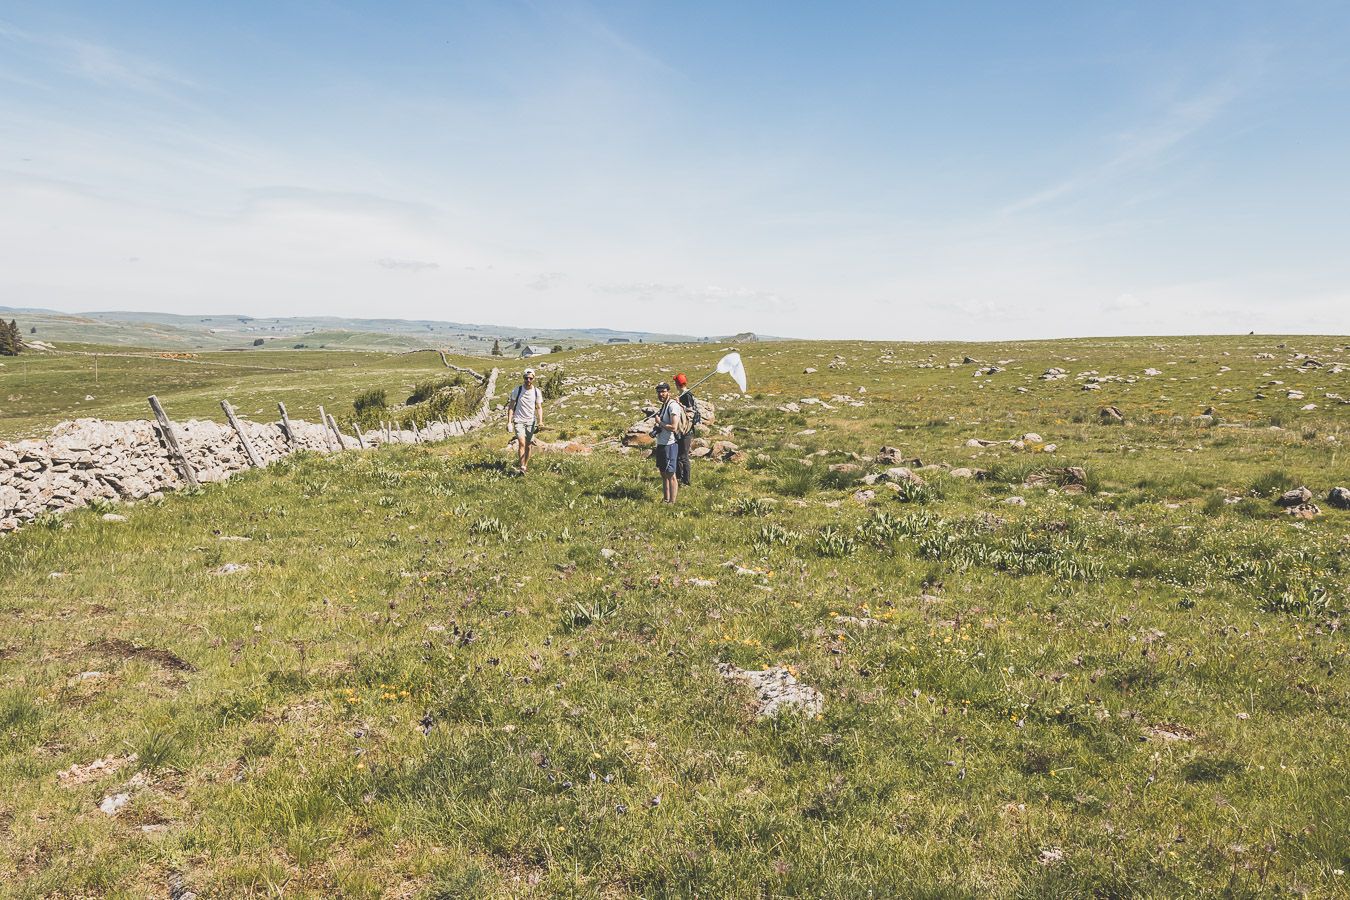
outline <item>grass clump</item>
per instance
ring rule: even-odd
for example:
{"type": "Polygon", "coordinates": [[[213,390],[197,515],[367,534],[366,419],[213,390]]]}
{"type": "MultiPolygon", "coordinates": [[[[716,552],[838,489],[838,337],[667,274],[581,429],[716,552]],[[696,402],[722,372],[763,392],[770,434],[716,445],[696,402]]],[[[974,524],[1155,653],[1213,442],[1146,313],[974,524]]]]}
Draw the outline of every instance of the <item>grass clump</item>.
{"type": "Polygon", "coordinates": [[[813,465],[794,460],[790,460],[779,463],[777,489],[779,493],[789,497],[805,497],[817,491],[821,484],[820,472],[813,465]]]}
{"type": "Polygon", "coordinates": [[[1252,480],[1249,484],[1248,491],[1253,497],[1269,498],[1298,487],[1302,483],[1283,470],[1267,470],[1252,480]]]}

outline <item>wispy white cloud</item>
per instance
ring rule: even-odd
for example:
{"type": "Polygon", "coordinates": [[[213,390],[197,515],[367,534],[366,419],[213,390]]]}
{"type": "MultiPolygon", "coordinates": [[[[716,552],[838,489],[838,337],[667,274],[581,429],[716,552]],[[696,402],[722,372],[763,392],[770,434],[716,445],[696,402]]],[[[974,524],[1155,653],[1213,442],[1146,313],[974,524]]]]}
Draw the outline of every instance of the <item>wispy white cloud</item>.
{"type": "Polygon", "coordinates": [[[414,273],[441,268],[438,263],[412,259],[400,259],[387,257],[376,260],[376,264],[385,269],[407,271],[414,273]]]}
{"type": "Polygon", "coordinates": [[[598,293],[644,299],[665,298],[671,301],[732,310],[767,313],[780,313],[797,310],[797,304],[775,292],[743,287],[727,287],[713,284],[693,287],[677,284],[641,281],[637,282],[596,284],[592,289],[598,293]]]}
{"type": "Polygon", "coordinates": [[[1241,96],[1248,77],[1226,78],[1185,99],[1173,102],[1148,121],[1119,133],[1115,138],[1116,152],[1104,161],[1084,168],[1059,181],[1037,190],[999,209],[999,216],[1011,216],[1066,199],[1092,188],[1112,182],[1126,175],[1150,168],[1164,161],[1169,153],[1212,124],[1241,96]]]}
{"type": "Polygon", "coordinates": [[[566,277],[565,273],[559,272],[548,272],[540,274],[528,284],[528,287],[537,291],[546,291],[564,281],[566,277]]]}
{"type": "Polygon", "coordinates": [[[53,65],[65,72],[106,87],[122,88],[164,97],[178,89],[195,86],[192,81],[158,63],[99,42],[64,34],[38,34],[0,21],[0,37],[12,43],[26,45],[45,55],[53,65]]]}

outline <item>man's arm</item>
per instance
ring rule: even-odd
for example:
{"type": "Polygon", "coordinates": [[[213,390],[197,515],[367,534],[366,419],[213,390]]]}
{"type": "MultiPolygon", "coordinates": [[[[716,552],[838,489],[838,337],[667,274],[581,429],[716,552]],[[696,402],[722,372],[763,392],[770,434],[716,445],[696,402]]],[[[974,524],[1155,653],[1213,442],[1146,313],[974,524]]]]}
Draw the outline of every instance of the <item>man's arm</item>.
{"type": "Polygon", "coordinates": [[[541,390],[536,395],[535,425],[537,429],[544,427],[544,416],[543,418],[544,404],[541,390]]]}

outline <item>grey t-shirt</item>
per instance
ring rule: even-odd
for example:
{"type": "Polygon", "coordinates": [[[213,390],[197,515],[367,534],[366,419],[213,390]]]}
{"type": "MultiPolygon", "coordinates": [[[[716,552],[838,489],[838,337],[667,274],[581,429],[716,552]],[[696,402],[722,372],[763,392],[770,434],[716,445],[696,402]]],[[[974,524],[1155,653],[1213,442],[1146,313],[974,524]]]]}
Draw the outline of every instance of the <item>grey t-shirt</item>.
{"type": "MultiPolygon", "coordinates": [[[[672,398],[662,407],[658,419],[659,425],[672,427],[677,424],[679,415],[678,401],[672,398]]],[[[658,445],[668,445],[678,441],[673,430],[668,430],[664,427],[658,430],[656,441],[658,445]]]]}
{"type": "Polygon", "coordinates": [[[540,390],[536,387],[527,390],[522,384],[513,389],[511,399],[515,424],[533,424],[536,419],[537,400],[542,401],[540,390]]]}

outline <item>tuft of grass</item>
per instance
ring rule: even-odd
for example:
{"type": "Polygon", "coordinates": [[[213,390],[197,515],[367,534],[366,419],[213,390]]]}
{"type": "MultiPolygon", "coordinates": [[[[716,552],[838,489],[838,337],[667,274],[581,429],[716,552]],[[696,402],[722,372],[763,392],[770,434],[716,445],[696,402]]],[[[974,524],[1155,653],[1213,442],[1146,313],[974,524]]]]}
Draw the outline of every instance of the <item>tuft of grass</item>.
{"type": "Polygon", "coordinates": [[[821,485],[820,473],[814,466],[795,460],[788,460],[779,464],[777,487],[779,493],[791,497],[805,497],[817,491],[821,485]]]}
{"type": "Polygon", "coordinates": [[[151,726],[145,728],[132,744],[132,748],[137,756],[137,766],[140,770],[152,773],[168,770],[179,770],[183,765],[186,758],[183,742],[174,729],[164,726],[151,726]]]}
{"type": "Polygon", "coordinates": [[[1248,489],[1250,494],[1257,497],[1272,497],[1299,486],[1300,482],[1283,470],[1267,470],[1251,481],[1248,489]]]}

